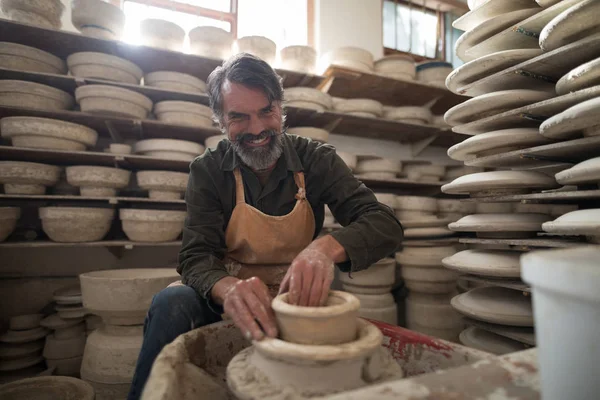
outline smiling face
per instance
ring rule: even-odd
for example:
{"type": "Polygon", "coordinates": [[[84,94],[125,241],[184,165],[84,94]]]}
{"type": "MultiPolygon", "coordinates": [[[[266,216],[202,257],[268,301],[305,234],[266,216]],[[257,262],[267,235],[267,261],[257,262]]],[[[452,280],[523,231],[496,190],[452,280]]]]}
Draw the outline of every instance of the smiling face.
{"type": "Polygon", "coordinates": [[[282,143],[283,124],[284,120],[281,102],[277,101],[270,102],[265,93],[260,89],[225,80],[221,88],[223,111],[221,124],[234,149],[244,164],[254,170],[266,169],[274,165],[281,155],[283,150],[282,143]]]}

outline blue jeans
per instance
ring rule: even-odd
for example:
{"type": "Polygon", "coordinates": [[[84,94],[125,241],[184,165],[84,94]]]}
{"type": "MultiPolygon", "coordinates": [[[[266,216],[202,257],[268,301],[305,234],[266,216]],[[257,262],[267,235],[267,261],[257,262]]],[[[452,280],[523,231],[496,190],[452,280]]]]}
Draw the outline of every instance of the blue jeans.
{"type": "Polygon", "coordinates": [[[127,400],[136,400],[140,398],[144,387],[149,376],[152,365],[163,347],[175,340],[178,336],[191,330],[220,321],[222,317],[209,308],[206,300],[202,299],[193,289],[187,286],[173,286],[165,289],[155,295],[145,320],[144,327],[144,339],[137,363],[131,388],[127,400]]]}

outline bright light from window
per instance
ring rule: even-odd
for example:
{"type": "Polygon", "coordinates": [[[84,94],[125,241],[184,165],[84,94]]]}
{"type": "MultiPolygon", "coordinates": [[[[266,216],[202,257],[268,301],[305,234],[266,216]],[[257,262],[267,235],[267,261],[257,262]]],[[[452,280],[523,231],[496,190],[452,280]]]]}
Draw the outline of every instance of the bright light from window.
{"type": "Polygon", "coordinates": [[[189,4],[195,6],[211,9],[223,12],[230,12],[231,0],[173,0],[180,3],[189,4]]]}
{"type": "MultiPolygon", "coordinates": [[[[203,17],[200,16],[142,4],[130,1],[125,1],[124,6],[124,12],[126,16],[126,22],[123,41],[134,44],[141,44],[142,40],[139,30],[140,22],[146,19],[153,18],[166,20],[175,23],[184,29],[187,33],[194,28],[200,26],[213,26],[221,28],[227,31],[231,31],[231,26],[229,22],[203,17]]],[[[209,3],[214,4],[219,3],[223,3],[224,0],[211,1],[209,0],[198,1],[189,0],[188,3],[209,3]]],[[[189,53],[189,39],[187,35],[186,36],[183,49],[185,53],[189,53]]],[[[230,0],[225,0],[228,4],[230,0]]]]}
{"type": "Polygon", "coordinates": [[[391,1],[385,1],[383,9],[384,39],[384,47],[390,48],[432,58],[436,56],[438,18],[434,12],[426,11],[416,7],[410,8],[403,4],[396,4],[391,1]],[[397,6],[395,14],[394,10],[394,6],[397,6]]]}

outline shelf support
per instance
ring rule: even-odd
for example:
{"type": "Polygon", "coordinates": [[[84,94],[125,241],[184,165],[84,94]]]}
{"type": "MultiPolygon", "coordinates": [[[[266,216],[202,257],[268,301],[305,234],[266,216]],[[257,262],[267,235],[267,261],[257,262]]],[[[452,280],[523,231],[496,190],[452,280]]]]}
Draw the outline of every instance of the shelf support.
{"type": "Polygon", "coordinates": [[[411,152],[412,156],[415,157],[419,155],[432,143],[437,139],[439,135],[435,133],[435,135],[430,136],[410,144],[411,152]]]}
{"type": "Polygon", "coordinates": [[[106,249],[116,258],[120,260],[123,256],[125,250],[123,246],[116,247],[110,246],[106,247],[106,249]]]}

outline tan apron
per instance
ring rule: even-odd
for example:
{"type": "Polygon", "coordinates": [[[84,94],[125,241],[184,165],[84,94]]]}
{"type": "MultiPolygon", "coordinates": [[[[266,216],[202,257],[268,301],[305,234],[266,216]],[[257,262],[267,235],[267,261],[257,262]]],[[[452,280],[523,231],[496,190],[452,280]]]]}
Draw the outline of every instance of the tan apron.
{"type": "Polygon", "coordinates": [[[298,254],[312,242],[315,229],[315,221],[313,211],[306,197],[306,190],[303,172],[294,172],[294,179],[298,189],[295,206],[289,214],[282,216],[270,216],[251,206],[246,203],[242,176],[240,170],[237,168],[233,171],[236,183],[236,204],[226,230],[226,243],[228,251],[225,262],[228,273],[241,279],[247,279],[255,276],[261,279],[268,287],[271,295],[275,296],[284,277],[291,263],[298,254]]]}

